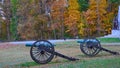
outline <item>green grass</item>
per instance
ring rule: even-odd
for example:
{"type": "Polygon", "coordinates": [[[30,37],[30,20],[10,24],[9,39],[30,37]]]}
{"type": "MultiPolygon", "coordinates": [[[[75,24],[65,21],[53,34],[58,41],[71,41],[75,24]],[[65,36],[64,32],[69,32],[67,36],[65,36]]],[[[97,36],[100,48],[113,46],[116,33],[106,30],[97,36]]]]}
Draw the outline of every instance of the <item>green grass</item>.
{"type": "MultiPolygon", "coordinates": [[[[24,63],[23,63],[15,65],[16,66],[25,67],[38,66],[42,65],[35,62],[26,62],[24,63]]],[[[64,61],[58,61],[50,62],[47,64],[52,64],[61,63],[70,62],[67,60],[62,60],[64,61]]]]}
{"type": "Polygon", "coordinates": [[[120,43],[120,39],[118,38],[97,38],[99,39],[101,43],[120,43]]]}
{"type": "Polygon", "coordinates": [[[52,68],[120,68],[120,58],[113,58],[105,59],[99,58],[101,59],[87,60],[83,60],[79,62],[75,62],[62,64],[57,66],[49,67],[52,68]]]}
{"type": "Polygon", "coordinates": [[[40,65],[34,62],[24,62],[26,63],[22,63],[15,66],[27,67],[34,66],[40,65]]]}
{"type": "MultiPolygon", "coordinates": [[[[112,58],[100,58],[88,60],[83,60],[72,62],[64,61],[66,62],[60,62],[60,63],[61,64],[58,64],[56,67],[55,65],[55,62],[49,62],[51,63],[48,64],[53,64],[53,66],[49,68],[120,68],[120,57],[114,57],[112,58]]],[[[18,66],[24,67],[28,67],[41,65],[34,62],[25,62],[27,63],[23,63],[18,66]]],[[[59,63],[58,61],[56,63],[58,63],[59,63]]]]}

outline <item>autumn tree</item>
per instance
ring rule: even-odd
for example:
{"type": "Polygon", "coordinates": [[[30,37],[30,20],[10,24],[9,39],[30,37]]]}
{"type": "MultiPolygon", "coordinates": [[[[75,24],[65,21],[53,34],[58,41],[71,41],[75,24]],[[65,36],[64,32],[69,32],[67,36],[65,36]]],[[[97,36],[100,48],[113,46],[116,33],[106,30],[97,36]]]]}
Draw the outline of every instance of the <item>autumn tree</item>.
{"type": "Polygon", "coordinates": [[[47,9],[49,7],[46,7],[46,3],[49,1],[46,0],[20,0],[19,2],[20,6],[18,12],[19,17],[18,32],[21,38],[26,39],[47,39],[51,37],[51,28],[49,26],[48,20],[48,16],[46,15],[47,9]]]}
{"type": "MultiPolygon", "coordinates": [[[[107,0],[108,2],[108,9],[107,7],[108,12],[113,14],[112,18],[115,17],[117,16],[118,12],[118,7],[120,3],[120,0],[107,0]]],[[[113,20],[114,19],[112,19],[112,20],[113,20]]]]}
{"type": "Polygon", "coordinates": [[[55,32],[55,36],[56,34],[55,38],[64,38],[64,29],[65,31],[64,24],[64,14],[66,10],[67,4],[67,0],[57,0],[53,2],[52,5],[51,10],[53,11],[51,12],[52,18],[52,28],[55,32]]]}
{"type": "MultiPolygon", "coordinates": [[[[6,35],[8,36],[6,36],[8,41],[15,39],[13,40],[15,40],[16,35],[17,25],[13,25],[15,24],[13,20],[13,18],[16,18],[15,14],[16,15],[15,11],[16,12],[17,11],[16,7],[17,9],[17,0],[2,0],[1,7],[1,12],[2,20],[1,20],[3,25],[4,22],[4,28],[1,29],[7,29],[1,33],[5,33],[3,32],[7,31],[4,35],[8,34],[6,35]],[[5,26],[6,23],[6,28],[5,26]]],[[[4,37],[4,36],[3,35],[3,37],[4,37]]]]}
{"type": "Polygon", "coordinates": [[[2,5],[3,7],[4,15],[6,19],[4,21],[6,24],[7,37],[7,39],[9,42],[11,38],[10,35],[10,25],[11,21],[10,23],[11,13],[11,1],[9,0],[4,0],[4,4],[2,5]]]}
{"type": "MultiPolygon", "coordinates": [[[[5,20],[5,18],[3,14],[4,14],[3,7],[3,3],[0,3],[0,40],[4,39],[3,38],[3,29],[2,31],[3,27],[2,29],[3,25],[3,16],[5,20]]],[[[5,33],[6,33],[6,32],[5,31],[5,33]]]]}
{"type": "Polygon", "coordinates": [[[68,10],[65,14],[65,24],[67,27],[66,33],[67,32],[73,35],[74,36],[78,36],[78,26],[80,23],[80,13],[79,9],[80,7],[77,0],[69,0],[68,3],[69,6],[67,10],[68,10]]]}
{"type": "Polygon", "coordinates": [[[111,32],[111,27],[112,29],[111,24],[111,23],[109,19],[111,18],[108,18],[109,16],[106,9],[107,9],[108,5],[107,6],[107,1],[105,0],[90,0],[90,1],[89,5],[90,4],[89,8],[84,14],[84,16],[86,21],[86,25],[87,27],[86,26],[85,30],[88,35],[88,36],[92,37],[103,36],[104,35],[112,33],[111,32]]]}

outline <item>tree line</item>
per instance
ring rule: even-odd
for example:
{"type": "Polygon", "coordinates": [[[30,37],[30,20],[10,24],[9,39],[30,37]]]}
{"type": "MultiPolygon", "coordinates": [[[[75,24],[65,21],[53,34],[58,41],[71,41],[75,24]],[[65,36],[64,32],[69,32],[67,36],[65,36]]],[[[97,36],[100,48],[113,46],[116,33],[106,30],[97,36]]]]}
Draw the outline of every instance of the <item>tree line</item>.
{"type": "Polygon", "coordinates": [[[119,0],[4,0],[4,3],[0,5],[4,13],[5,19],[2,19],[2,17],[0,17],[0,40],[9,40],[7,41],[14,40],[29,40],[48,39],[56,39],[73,38],[77,37],[81,38],[88,37],[97,37],[106,35],[111,33],[112,27],[112,21],[115,15],[116,17],[118,10],[118,6],[120,2],[119,0]]]}

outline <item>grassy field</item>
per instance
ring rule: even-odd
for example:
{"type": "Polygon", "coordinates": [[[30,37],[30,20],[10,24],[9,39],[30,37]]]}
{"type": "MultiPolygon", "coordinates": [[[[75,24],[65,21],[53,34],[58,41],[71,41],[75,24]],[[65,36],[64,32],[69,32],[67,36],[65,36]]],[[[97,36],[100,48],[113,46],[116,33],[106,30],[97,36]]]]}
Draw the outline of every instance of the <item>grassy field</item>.
{"type": "MultiPolygon", "coordinates": [[[[35,62],[28,62],[20,64],[20,66],[24,67],[37,68],[120,68],[120,56],[118,55],[119,56],[113,55],[103,51],[99,53],[99,54],[94,57],[89,57],[85,55],[81,52],[79,48],[79,44],[77,43],[75,42],[77,41],[71,41],[73,42],[69,42],[57,43],[55,47],[56,51],[62,53],[62,54],[78,58],[80,58],[80,60],[79,61],[71,62],[65,59],[58,57],[53,59],[52,62],[49,63],[45,65],[36,64],[35,62]]],[[[101,45],[104,47],[111,50],[115,51],[120,52],[120,46],[107,46],[101,45]]],[[[108,42],[111,42],[115,40],[118,40],[119,42],[119,39],[110,39],[110,41],[108,42]]],[[[106,39],[99,39],[103,41],[107,41],[109,40],[108,38],[106,39]]]]}
{"type": "Polygon", "coordinates": [[[100,59],[87,60],[76,62],[67,63],[55,66],[49,68],[120,68],[120,57],[115,57],[113,58],[108,58],[110,59],[103,58],[105,59],[99,58],[100,59]]]}
{"type": "MultiPolygon", "coordinates": [[[[0,45],[2,45],[0,50],[0,68],[1,68],[1,64],[3,66],[4,63],[5,67],[3,68],[120,68],[120,56],[118,55],[113,55],[106,52],[102,51],[97,55],[94,57],[89,57],[83,54],[80,50],[79,44],[78,44],[75,39],[75,41],[65,42],[60,43],[56,43],[55,50],[56,51],[65,55],[72,57],[78,58],[81,60],[72,62],[71,61],[58,57],[53,59],[50,63],[43,65],[38,64],[34,62],[31,58],[29,53],[30,49],[30,47],[26,47],[23,45],[9,46],[9,45],[8,43],[6,47],[3,47],[3,44],[0,45]]],[[[116,43],[120,42],[120,40],[117,38],[107,38],[103,39],[103,38],[101,39],[100,37],[100,40],[106,43],[108,43],[108,39],[110,43],[112,43],[116,42],[116,43]]],[[[109,45],[111,46],[107,45],[101,45],[104,47],[113,51],[115,51],[120,52],[120,46],[118,45],[119,46],[109,45]]]]}
{"type": "Polygon", "coordinates": [[[49,64],[43,65],[38,64],[34,62],[28,62],[21,65],[23,67],[37,68],[41,67],[39,68],[120,68],[120,56],[113,56],[115,57],[111,57],[105,58],[106,57],[102,58],[98,57],[93,59],[93,58],[86,59],[82,59],[78,61],[72,62],[63,60],[62,62],[50,62],[49,64]]]}
{"type": "MultiPolygon", "coordinates": [[[[82,60],[73,62],[66,61],[62,62],[51,62],[45,66],[45,64],[43,67],[48,68],[120,68],[120,57],[116,56],[118,57],[101,58],[98,58],[86,60],[82,60]],[[45,67],[48,66],[50,67],[45,67]]],[[[34,62],[27,62],[23,64],[21,64],[21,67],[25,67],[36,68],[42,68],[42,66],[42,65],[37,64],[34,62]]]]}
{"type": "Polygon", "coordinates": [[[97,38],[103,43],[120,43],[120,38],[97,38]]]}

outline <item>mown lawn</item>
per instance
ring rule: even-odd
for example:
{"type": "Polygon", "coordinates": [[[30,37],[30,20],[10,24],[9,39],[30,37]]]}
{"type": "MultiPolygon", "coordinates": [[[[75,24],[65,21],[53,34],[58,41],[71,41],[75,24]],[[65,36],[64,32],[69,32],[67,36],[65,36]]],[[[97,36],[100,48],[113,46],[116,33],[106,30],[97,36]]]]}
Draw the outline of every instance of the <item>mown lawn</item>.
{"type": "Polygon", "coordinates": [[[90,60],[81,61],[77,62],[67,63],[61,65],[50,67],[51,68],[120,68],[120,57],[116,57],[118,58],[111,58],[107,59],[107,58],[102,59],[102,58],[90,60]]]}
{"type": "Polygon", "coordinates": [[[97,38],[99,39],[101,43],[120,43],[120,38],[97,38]]]}
{"type": "MultiPolygon", "coordinates": [[[[57,43],[55,47],[56,51],[66,55],[80,58],[80,60],[78,61],[71,62],[67,60],[60,58],[59,60],[59,56],[56,62],[54,59],[56,59],[55,57],[52,62],[51,62],[46,65],[41,65],[34,62],[29,62],[18,64],[18,66],[22,67],[26,67],[35,68],[33,67],[37,68],[41,68],[41,66],[45,66],[42,68],[120,68],[120,56],[115,56],[105,52],[100,52],[97,56],[90,58],[92,57],[88,57],[83,54],[79,49],[79,45],[78,47],[79,44],[75,41],[70,41],[72,42],[67,42],[57,43]]],[[[116,38],[99,38],[100,41],[103,42],[107,43],[120,42],[120,39],[116,38]]],[[[103,44],[103,48],[104,47],[111,50],[119,52],[120,50],[120,46],[104,46],[103,44]]]]}
{"type": "MultiPolygon", "coordinates": [[[[58,62],[56,66],[56,63],[51,63],[53,62],[49,63],[50,67],[46,67],[49,68],[120,68],[120,57],[113,57],[111,58],[96,58],[98,59],[94,58],[96,59],[87,60],[83,60],[72,62],[68,62],[70,61],[63,62],[59,64],[58,62]],[[51,66],[52,64],[54,66],[51,66]]],[[[34,68],[34,66],[37,68],[36,66],[42,66],[38,64],[37,64],[34,62],[28,62],[21,64],[21,67],[30,67],[34,68]]]]}

